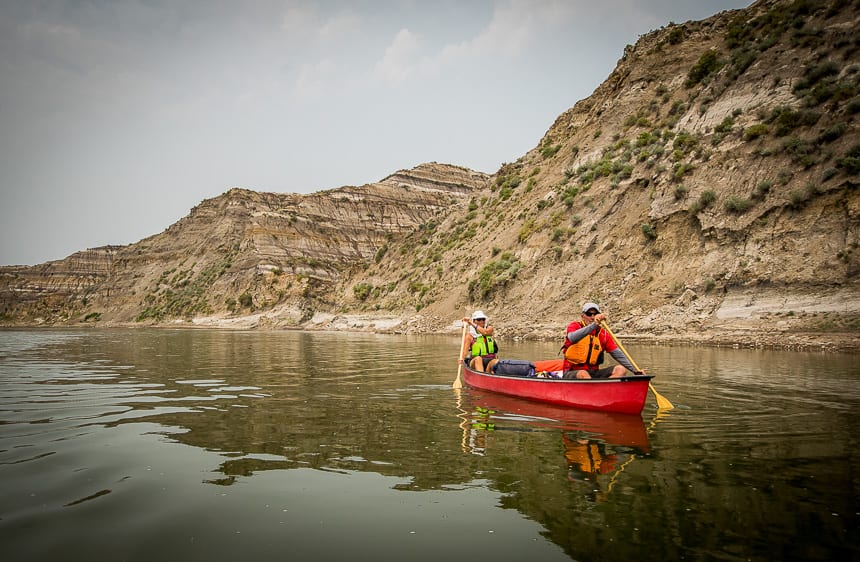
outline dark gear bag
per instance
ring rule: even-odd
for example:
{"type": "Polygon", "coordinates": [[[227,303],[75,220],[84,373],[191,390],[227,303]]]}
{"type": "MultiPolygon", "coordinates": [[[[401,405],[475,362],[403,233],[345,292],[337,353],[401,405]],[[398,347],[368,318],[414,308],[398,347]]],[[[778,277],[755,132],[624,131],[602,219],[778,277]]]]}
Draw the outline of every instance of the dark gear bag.
{"type": "Polygon", "coordinates": [[[494,365],[494,373],[498,375],[504,375],[530,377],[535,377],[535,363],[526,360],[508,359],[501,359],[494,365]]]}

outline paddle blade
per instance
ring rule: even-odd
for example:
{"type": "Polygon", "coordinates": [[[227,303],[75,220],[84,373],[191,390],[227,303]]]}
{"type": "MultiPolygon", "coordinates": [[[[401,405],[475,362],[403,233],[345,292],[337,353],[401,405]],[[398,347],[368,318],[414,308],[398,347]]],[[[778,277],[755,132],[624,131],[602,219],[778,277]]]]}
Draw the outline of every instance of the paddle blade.
{"type": "Polygon", "coordinates": [[[461,389],[463,385],[461,380],[462,362],[458,368],[458,370],[457,375],[454,382],[453,381],[452,388],[455,389],[461,389]]]}
{"type": "Polygon", "coordinates": [[[674,407],[672,403],[667,399],[657,392],[653,385],[649,383],[649,387],[655,398],[658,406],[658,410],[673,409],[674,407]]]}

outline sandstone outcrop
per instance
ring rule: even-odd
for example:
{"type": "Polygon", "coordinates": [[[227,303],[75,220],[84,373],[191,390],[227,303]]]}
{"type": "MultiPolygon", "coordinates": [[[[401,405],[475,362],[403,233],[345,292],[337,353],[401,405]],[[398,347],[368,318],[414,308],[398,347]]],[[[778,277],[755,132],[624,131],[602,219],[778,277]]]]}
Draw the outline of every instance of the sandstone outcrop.
{"type": "Polygon", "coordinates": [[[313,316],[314,310],[338,302],[330,288],[352,268],[371,262],[396,236],[416,230],[485,185],[489,176],[454,166],[432,163],[397,172],[379,182],[358,187],[349,186],[308,195],[264,193],[236,188],[199,204],[191,213],[159,234],[130,245],[87,250],[58,261],[32,267],[0,266],[0,309],[8,323],[49,324],[80,321],[82,317],[103,323],[147,323],[198,318],[251,316],[256,310],[277,307],[290,325],[313,316]]]}

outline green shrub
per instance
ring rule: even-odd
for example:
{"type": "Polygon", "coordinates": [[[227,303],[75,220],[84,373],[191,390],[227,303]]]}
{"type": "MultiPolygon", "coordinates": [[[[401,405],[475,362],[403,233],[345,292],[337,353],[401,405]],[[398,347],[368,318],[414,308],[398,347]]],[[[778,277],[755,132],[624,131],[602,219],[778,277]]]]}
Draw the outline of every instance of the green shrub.
{"type": "Polygon", "coordinates": [[[526,242],[535,229],[535,223],[533,219],[525,221],[518,234],[518,240],[521,244],[526,242]]]}
{"type": "Polygon", "coordinates": [[[498,257],[500,259],[491,261],[482,267],[478,274],[477,278],[470,281],[468,287],[470,297],[475,300],[484,300],[498,290],[506,285],[508,281],[514,279],[521,266],[517,258],[511,252],[504,252],[498,257]]]}
{"type": "Polygon", "coordinates": [[[835,141],[843,135],[847,128],[847,125],[843,122],[835,124],[821,132],[817,140],[819,144],[828,143],[835,141]]]}
{"type": "Polygon", "coordinates": [[[808,168],[817,163],[816,155],[819,147],[811,142],[793,135],[783,143],[783,149],[792,156],[792,160],[797,163],[802,165],[804,168],[808,168]]]}
{"type": "Polygon", "coordinates": [[[555,145],[546,145],[541,148],[540,152],[544,159],[550,158],[556,154],[561,148],[560,144],[555,145]]]}
{"type": "Polygon", "coordinates": [[[724,207],[727,212],[738,214],[743,214],[751,208],[753,203],[748,199],[736,196],[729,196],[724,203],[724,207]]]}
{"type": "Polygon", "coordinates": [[[674,116],[682,114],[686,108],[686,104],[679,100],[673,101],[673,103],[668,113],[669,116],[674,116]]]}
{"type": "Polygon", "coordinates": [[[682,131],[676,135],[673,141],[673,148],[685,154],[687,154],[697,147],[699,141],[697,137],[689,133],[682,131]]]}
{"type": "Polygon", "coordinates": [[[728,115],[720,124],[715,127],[714,132],[719,133],[726,133],[731,132],[734,125],[734,119],[728,115]]]}
{"type": "Polygon", "coordinates": [[[768,133],[768,126],[763,123],[757,123],[759,124],[752,125],[746,128],[743,134],[744,141],[749,141],[754,140],[768,133]]]}
{"type": "Polygon", "coordinates": [[[656,230],[654,226],[648,223],[642,223],[640,229],[644,236],[649,240],[653,240],[657,238],[657,234],[656,230]]]}
{"type": "Polygon", "coordinates": [[[674,167],[673,174],[673,179],[676,181],[680,181],[684,177],[693,171],[694,165],[690,163],[676,163],[674,167]]]}
{"type": "Polygon", "coordinates": [[[833,61],[827,61],[813,66],[808,66],[805,70],[804,77],[793,89],[794,93],[798,93],[811,88],[826,78],[838,75],[840,71],[839,65],[833,61]]]}
{"type": "Polygon", "coordinates": [[[375,263],[379,263],[384,257],[389,249],[387,244],[383,244],[377,251],[375,254],[374,259],[375,263]]]}
{"type": "Polygon", "coordinates": [[[251,307],[253,303],[252,295],[246,291],[242,293],[239,297],[238,301],[241,306],[247,308],[251,307]]]}
{"type": "Polygon", "coordinates": [[[743,74],[753,63],[757,57],[757,51],[750,49],[740,49],[732,52],[731,61],[731,72],[734,78],[735,78],[743,74]]]}
{"type": "Polygon", "coordinates": [[[789,134],[799,127],[810,126],[814,125],[820,118],[820,113],[809,110],[796,111],[790,108],[783,106],[773,108],[769,117],[768,122],[772,123],[774,127],[774,134],[777,136],[785,136],[789,134]]]}
{"type": "Polygon", "coordinates": [[[373,285],[369,283],[364,282],[360,282],[353,286],[353,291],[354,295],[358,300],[362,301],[366,300],[373,290],[373,285]]]}
{"type": "Polygon", "coordinates": [[[690,69],[687,79],[685,83],[685,87],[690,88],[698,84],[719,70],[724,64],[715,50],[711,49],[703,53],[695,65],[690,69]]]}
{"type": "Polygon", "coordinates": [[[691,205],[690,210],[691,213],[695,214],[709,207],[715,202],[717,197],[716,193],[712,190],[707,190],[701,193],[697,201],[691,205]]]}
{"type": "Polygon", "coordinates": [[[753,193],[753,197],[757,199],[763,199],[773,186],[773,181],[765,180],[758,183],[753,193]]]}
{"type": "Polygon", "coordinates": [[[837,167],[843,169],[848,175],[856,175],[860,170],[860,143],[852,147],[844,156],[837,159],[836,163],[837,167]]]}

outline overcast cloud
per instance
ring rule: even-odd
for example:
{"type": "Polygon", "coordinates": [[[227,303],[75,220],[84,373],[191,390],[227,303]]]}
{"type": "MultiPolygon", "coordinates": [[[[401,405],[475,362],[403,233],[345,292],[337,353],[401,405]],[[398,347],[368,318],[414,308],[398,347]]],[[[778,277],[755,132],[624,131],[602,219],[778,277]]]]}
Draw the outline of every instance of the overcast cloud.
{"type": "Polygon", "coordinates": [[[0,188],[2,192],[0,264],[37,264],[94,246],[131,243],[164,230],[201,201],[236,187],[265,191],[304,193],[377,181],[398,170],[435,160],[491,173],[534,147],[558,115],[589,95],[611,72],[626,46],[650,30],[750,4],[743,0],[606,0],[403,1],[203,0],[8,0],[0,3],[0,188]]]}

